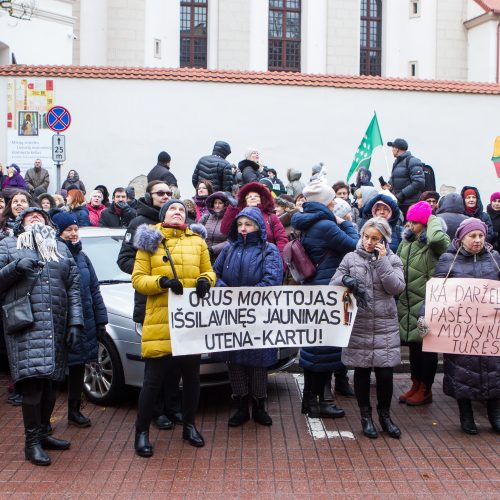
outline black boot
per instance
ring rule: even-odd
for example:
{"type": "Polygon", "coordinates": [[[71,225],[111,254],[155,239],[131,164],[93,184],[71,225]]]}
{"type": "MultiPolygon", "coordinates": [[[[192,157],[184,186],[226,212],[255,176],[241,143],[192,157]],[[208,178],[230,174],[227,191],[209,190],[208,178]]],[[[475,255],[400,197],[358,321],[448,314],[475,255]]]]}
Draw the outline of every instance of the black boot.
{"type": "Polygon", "coordinates": [[[354,391],[349,382],[349,379],[347,375],[342,375],[340,376],[335,376],[335,391],[340,394],[347,397],[354,397],[355,395],[354,391]]]}
{"type": "Polygon", "coordinates": [[[319,402],[320,412],[323,418],[343,418],[345,415],[345,411],[339,408],[332,402],[324,401],[323,397],[319,395],[319,402]]]}
{"type": "Polygon", "coordinates": [[[76,426],[82,428],[91,426],[91,420],[87,417],[86,417],[80,412],[81,402],[80,400],[68,400],[68,424],[76,426]]]}
{"type": "Polygon", "coordinates": [[[138,431],[136,428],[134,446],[136,454],[142,457],[151,457],[153,454],[153,447],[149,440],[149,430],[145,431],[138,431]]]}
{"type": "Polygon", "coordinates": [[[500,434],[500,399],[487,399],[487,412],[489,420],[493,430],[498,434],[500,434]]]}
{"type": "Polygon", "coordinates": [[[240,426],[246,422],[250,419],[250,414],[248,406],[248,396],[235,396],[234,398],[236,401],[238,406],[236,412],[229,418],[228,423],[229,426],[234,427],[240,426]]]}
{"type": "Polygon", "coordinates": [[[400,429],[395,425],[391,419],[390,414],[390,408],[378,408],[379,421],[383,431],[387,432],[390,437],[397,439],[399,439],[401,435],[400,429]]]}
{"type": "Polygon", "coordinates": [[[167,416],[162,414],[153,419],[152,423],[156,427],[161,430],[169,430],[173,429],[175,425],[173,421],[168,417],[167,416]]]}
{"type": "Polygon", "coordinates": [[[470,399],[458,399],[457,401],[459,409],[459,414],[461,426],[462,429],[465,433],[474,435],[479,433],[476,424],[474,420],[473,411],[470,399]]]}
{"type": "Polygon", "coordinates": [[[48,433],[52,430],[50,426],[51,425],[43,424],[40,427],[40,440],[41,444],[44,449],[61,450],[66,450],[70,448],[70,442],[66,440],[55,438],[48,433]]]}
{"type": "Polygon", "coordinates": [[[184,424],[183,429],[183,439],[188,440],[191,445],[195,447],[203,447],[205,444],[204,439],[200,433],[199,433],[194,424],[184,424]]]}
{"type": "MultiPolygon", "coordinates": [[[[314,404],[318,405],[317,398],[314,397],[311,391],[305,391],[304,389],[302,399],[301,410],[302,414],[309,414],[311,411],[311,405],[315,406],[314,405],[314,404]]],[[[319,411],[319,408],[316,410],[319,411]]]]}
{"type": "Polygon", "coordinates": [[[43,466],[47,466],[51,464],[50,456],[44,451],[40,442],[40,430],[39,426],[29,426],[25,428],[25,458],[35,465],[43,466]]]}
{"type": "Polygon", "coordinates": [[[265,408],[265,404],[266,398],[252,398],[252,419],[256,422],[262,425],[267,426],[272,425],[272,419],[266,411],[265,408]]]}
{"type": "Polygon", "coordinates": [[[364,435],[372,439],[378,438],[378,434],[372,419],[372,408],[368,406],[369,407],[361,407],[360,409],[362,430],[364,435]]]}

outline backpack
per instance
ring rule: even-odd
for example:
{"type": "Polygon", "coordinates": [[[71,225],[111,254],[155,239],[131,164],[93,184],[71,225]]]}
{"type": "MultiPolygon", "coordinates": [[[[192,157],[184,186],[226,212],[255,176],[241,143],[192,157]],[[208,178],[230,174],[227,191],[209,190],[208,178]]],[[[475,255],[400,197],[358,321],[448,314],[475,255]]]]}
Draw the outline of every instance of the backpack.
{"type": "MultiPolygon", "coordinates": [[[[426,164],[422,162],[421,165],[423,170],[425,181],[424,188],[421,192],[430,191],[436,191],[436,184],[434,171],[432,166],[426,164]]],[[[412,156],[409,156],[406,161],[406,169],[409,170],[409,163],[412,156]]]]}

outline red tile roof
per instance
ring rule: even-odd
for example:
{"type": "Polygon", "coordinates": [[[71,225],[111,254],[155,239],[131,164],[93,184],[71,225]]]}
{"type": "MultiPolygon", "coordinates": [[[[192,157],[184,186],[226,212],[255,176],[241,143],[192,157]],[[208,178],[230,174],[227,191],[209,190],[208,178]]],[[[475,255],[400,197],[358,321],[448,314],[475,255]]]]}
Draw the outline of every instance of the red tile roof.
{"type": "Polygon", "coordinates": [[[500,14],[500,0],[475,0],[477,4],[479,4],[486,12],[492,11],[493,13],[500,14]]]}
{"type": "Polygon", "coordinates": [[[63,78],[116,79],[158,80],[247,84],[304,86],[317,87],[351,88],[385,90],[443,92],[486,94],[500,94],[500,84],[475,82],[394,78],[388,78],[373,76],[356,76],[313,74],[307,74],[291,72],[261,72],[210,70],[195,68],[161,68],[82,66],[54,66],[0,65],[0,77],[40,77],[63,78]]]}

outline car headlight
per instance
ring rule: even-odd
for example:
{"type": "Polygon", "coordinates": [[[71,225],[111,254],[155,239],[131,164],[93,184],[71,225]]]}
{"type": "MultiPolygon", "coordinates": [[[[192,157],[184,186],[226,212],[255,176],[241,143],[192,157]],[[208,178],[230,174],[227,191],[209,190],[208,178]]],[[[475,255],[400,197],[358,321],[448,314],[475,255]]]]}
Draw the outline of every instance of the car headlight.
{"type": "Polygon", "coordinates": [[[142,331],[143,325],[140,323],[135,323],[135,330],[138,335],[142,337],[142,331]]]}

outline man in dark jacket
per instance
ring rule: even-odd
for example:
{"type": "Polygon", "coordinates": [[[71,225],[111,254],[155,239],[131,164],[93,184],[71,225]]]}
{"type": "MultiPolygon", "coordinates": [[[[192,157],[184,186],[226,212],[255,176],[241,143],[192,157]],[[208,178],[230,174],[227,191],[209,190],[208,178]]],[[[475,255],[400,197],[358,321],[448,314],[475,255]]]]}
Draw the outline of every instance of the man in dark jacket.
{"type": "Polygon", "coordinates": [[[231,153],[231,149],[228,143],[223,141],[216,141],[211,155],[203,156],[198,162],[192,176],[192,183],[195,188],[201,180],[206,180],[211,182],[214,192],[218,191],[222,191],[232,194],[233,181],[232,166],[225,158],[231,153]]]}
{"type": "Polygon", "coordinates": [[[159,153],[157,160],[157,165],[148,173],[147,177],[148,183],[157,180],[161,181],[171,186],[178,186],[176,178],[170,170],[171,156],[167,152],[163,151],[159,153]]]}
{"type": "MultiPolygon", "coordinates": [[[[158,180],[148,183],[146,189],[145,196],[137,200],[137,215],[128,226],[117,261],[119,268],[127,274],[132,274],[137,250],[133,245],[134,236],[138,227],[143,224],[153,225],[158,223],[160,208],[172,197],[172,192],[167,184],[158,180]]],[[[179,377],[174,377],[173,380],[167,380],[163,386],[159,400],[155,406],[153,423],[160,429],[172,429],[175,421],[181,420],[180,411],[180,404],[179,377]]],[[[133,321],[140,324],[144,323],[146,304],[146,297],[135,290],[134,299],[133,321]]]]}
{"type": "Polygon", "coordinates": [[[136,211],[127,204],[127,194],[125,188],[119,187],[113,191],[113,200],[110,206],[102,211],[99,221],[99,227],[116,228],[127,228],[129,224],[136,215],[136,211]]]}
{"type": "Polygon", "coordinates": [[[411,205],[419,201],[421,195],[425,188],[425,177],[421,160],[411,155],[411,153],[408,149],[408,144],[406,140],[398,138],[393,141],[386,144],[392,148],[392,153],[395,158],[390,179],[382,188],[391,190],[396,197],[400,208],[405,216],[408,209],[411,205]]]}
{"type": "Polygon", "coordinates": [[[455,236],[456,231],[461,222],[468,217],[464,213],[464,203],[461,195],[457,193],[450,193],[439,199],[436,215],[446,223],[446,232],[452,241],[455,236]]]}
{"type": "Polygon", "coordinates": [[[36,188],[42,188],[42,193],[46,193],[50,182],[49,173],[47,170],[42,167],[42,162],[40,159],[36,159],[34,163],[34,167],[28,170],[25,175],[25,180],[28,191],[33,194],[36,188]]]}

